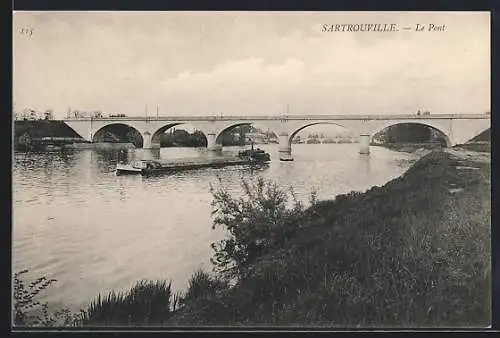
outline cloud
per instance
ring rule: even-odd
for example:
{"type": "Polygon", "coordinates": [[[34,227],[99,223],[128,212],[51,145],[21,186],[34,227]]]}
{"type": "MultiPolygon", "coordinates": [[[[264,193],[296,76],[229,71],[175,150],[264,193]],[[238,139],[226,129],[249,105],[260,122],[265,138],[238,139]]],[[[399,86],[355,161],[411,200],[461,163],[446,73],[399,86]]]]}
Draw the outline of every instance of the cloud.
{"type": "Polygon", "coordinates": [[[53,107],[58,115],[64,114],[67,108],[117,111],[132,115],[143,114],[145,104],[161,106],[163,114],[209,114],[219,110],[229,114],[280,114],[284,104],[289,103],[293,113],[397,113],[428,109],[436,113],[481,112],[490,108],[489,19],[482,13],[405,13],[273,13],[121,13],[105,12],[100,13],[15,13],[13,26],[34,25],[36,34],[30,41],[14,34],[14,98],[17,106],[42,109],[53,107]],[[321,33],[321,24],[341,22],[384,22],[411,24],[425,22],[443,22],[449,29],[443,33],[401,32],[393,35],[350,33],[321,33]]]}
{"type": "MultiPolygon", "coordinates": [[[[357,42],[353,35],[306,37],[298,31],[274,42],[274,48],[260,50],[262,57],[252,57],[244,59],[227,61],[206,72],[183,72],[174,77],[162,82],[166,92],[177,101],[178,105],[188,105],[187,101],[195,99],[199,102],[196,110],[203,110],[203,103],[216,106],[233,114],[274,111],[278,113],[284,103],[289,101],[297,112],[337,113],[393,113],[412,112],[420,108],[442,113],[450,113],[459,111],[476,112],[478,108],[487,109],[489,102],[489,64],[487,60],[489,53],[488,44],[473,34],[466,36],[450,45],[445,35],[431,37],[421,36],[412,40],[396,39],[381,39],[374,43],[364,45],[357,42]],[[281,63],[268,63],[269,59],[282,59],[281,63]]],[[[255,56],[258,49],[254,46],[255,56]]]]}
{"type": "Polygon", "coordinates": [[[294,77],[299,73],[303,71],[304,64],[299,60],[291,57],[280,64],[266,64],[264,58],[249,58],[240,60],[230,60],[218,65],[212,70],[208,72],[196,73],[192,73],[188,71],[182,72],[174,78],[166,80],[162,84],[168,90],[184,91],[203,90],[210,88],[210,91],[219,90],[226,92],[232,92],[240,90],[246,90],[258,86],[264,89],[275,88],[281,84],[294,81],[294,77]]]}

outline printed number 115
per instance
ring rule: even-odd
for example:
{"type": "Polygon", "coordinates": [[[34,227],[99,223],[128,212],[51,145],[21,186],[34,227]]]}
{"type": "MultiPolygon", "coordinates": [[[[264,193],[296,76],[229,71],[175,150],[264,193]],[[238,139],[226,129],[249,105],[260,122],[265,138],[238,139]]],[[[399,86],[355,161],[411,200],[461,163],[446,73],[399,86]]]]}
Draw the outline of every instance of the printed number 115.
{"type": "Polygon", "coordinates": [[[32,36],[33,32],[33,28],[22,28],[21,30],[21,34],[23,35],[32,36]]]}

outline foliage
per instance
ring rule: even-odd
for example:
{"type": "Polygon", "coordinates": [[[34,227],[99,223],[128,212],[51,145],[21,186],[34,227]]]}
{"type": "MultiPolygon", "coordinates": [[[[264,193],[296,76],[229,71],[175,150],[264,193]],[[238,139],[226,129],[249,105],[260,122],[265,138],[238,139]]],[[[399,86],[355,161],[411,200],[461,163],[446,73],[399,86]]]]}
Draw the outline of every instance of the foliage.
{"type": "Polygon", "coordinates": [[[254,130],[256,130],[250,125],[240,125],[228,129],[222,132],[219,136],[217,141],[224,146],[245,145],[247,140],[246,139],[246,134],[254,130]]]}
{"type": "MultiPolygon", "coordinates": [[[[333,201],[323,201],[302,212],[302,217],[297,218],[303,225],[281,246],[274,247],[250,264],[234,286],[214,297],[200,298],[184,307],[179,317],[173,317],[177,324],[246,325],[308,325],[334,327],[427,327],[452,326],[485,327],[490,321],[490,221],[489,169],[486,165],[475,171],[457,170],[458,162],[445,153],[436,152],[424,157],[403,176],[381,187],[375,187],[363,194],[353,193],[339,196],[333,201]],[[461,193],[452,195],[449,191],[451,184],[464,188],[461,193]]],[[[250,227],[250,222],[240,215],[247,204],[224,195],[223,202],[234,215],[220,223],[231,224],[237,231],[239,223],[250,227]]],[[[251,215],[259,223],[261,218],[251,215]]],[[[260,210],[255,206],[249,209],[260,210]]]]}
{"type": "MultiPolygon", "coordinates": [[[[255,182],[242,181],[243,197],[233,197],[230,192],[221,186],[217,189],[211,188],[213,199],[212,203],[213,227],[220,226],[225,228],[229,232],[229,237],[213,244],[212,247],[215,252],[212,262],[216,271],[220,273],[223,278],[230,279],[236,279],[245,275],[257,258],[284,245],[301,227],[300,216],[305,207],[297,199],[293,189],[287,192],[280,188],[277,183],[263,178],[259,177],[255,182]],[[287,206],[292,203],[292,208],[287,206]]],[[[316,201],[316,197],[313,193],[312,201],[316,201]]]]}
{"type": "Polygon", "coordinates": [[[219,291],[227,289],[229,287],[228,283],[221,279],[216,276],[211,276],[206,272],[200,269],[198,269],[189,280],[188,285],[188,290],[182,298],[180,303],[184,304],[199,298],[204,298],[216,295],[219,291]]]}
{"type": "Polygon", "coordinates": [[[373,139],[383,143],[391,144],[392,143],[444,143],[446,146],[446,142],[443,134],[435,129],[424,124],[412,123],[400,123],[402,124],[393,125],[388,127],[374,135],[373,139]]]}
{"type": "Polygon", "coordinates": [[[48,303],[41,303],[36,299],[40,292],[48,288],[53,283],[57,281],[54,279],[49,279],[43,276],[28,284],[21,277],[29,271],[23,270],[14,274],[13,296],[14,308],[13,320],[15,326],[38,326],[42,327],[65,326],[75,326],[79,324],[80,320],[80,316],[71,312],[68,308],[64,308],[54,312],[49,312],[48,303]]]}
{"type": "Polygon", "coordinates": [[[142,136],[139,131],[131,127],[129,127],[128,130],[125,135],[125,139],[129,142],[133,144],[137,148],[141,148],[143,145],[143,141],[142,136]]]}
{"type": "Polygon", "coordinates": [[[161,147],[173,147],[177,146],[188,147],[201,147],[206,146],[207,143],[205,135],[200,131],[197,130],[192,133],[188,133],[187,131],[181,129],[177,129],[172,132],[168,132],[161,134],[160,139],[160,143],[161,147]]]}
{"type": "Polygon", "coordinates": [[[117,325],[139,326],[144,325],[159,325],[169,318],[174,309],[178,305],[179,299],[178,295],[172,293],[171,282],[142,280],[128,291],[123,293],[113,291],[104,297],[99,296],[92,301],[88,308],[83,312],[83,324],[96,326],[117,325]]]}

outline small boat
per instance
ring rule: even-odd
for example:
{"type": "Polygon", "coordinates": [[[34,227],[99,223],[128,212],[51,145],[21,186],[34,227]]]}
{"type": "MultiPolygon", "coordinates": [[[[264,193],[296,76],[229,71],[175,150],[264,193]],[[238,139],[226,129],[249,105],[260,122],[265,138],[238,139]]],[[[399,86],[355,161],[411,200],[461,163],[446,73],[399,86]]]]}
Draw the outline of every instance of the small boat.
{"type": "Polygon", "coordinates": [[[285,154],[287,153],[283,154],[280,154],[280,161],[294,161],[293,157],[289,154],[285,154]]]}
{"type": "Polygon", "coordinates": [[[127,174],[142,174],[151,171],[161,169],[162,167],[161,163],[155,161],[147,160],[137,160],[128,164],[118,163],[116,167],[116,172],[115,170],[116,175],[127,174]]]}
{"type": "Polygon", "coordinates": [[[270,160],[270,155],[264,151],[260,149],[257,148],[256,150],[250,149],[252,150],[244,150],[239,152],[238,156],[239,158],[248,160],[250,162],[257,162],[262,163],[269,162],[270,160]]]}
{"type": "Polygon", "coordinates": [[[250,162],[257,162],[262,163],[269,162],[270,160],[270,154],[265,152],[264,150],[258,149],[260,148],[254,149],[253,141],[251,144],[251,149],[247,149],[239,152],[237,157],[248,160],[250,162]]]}

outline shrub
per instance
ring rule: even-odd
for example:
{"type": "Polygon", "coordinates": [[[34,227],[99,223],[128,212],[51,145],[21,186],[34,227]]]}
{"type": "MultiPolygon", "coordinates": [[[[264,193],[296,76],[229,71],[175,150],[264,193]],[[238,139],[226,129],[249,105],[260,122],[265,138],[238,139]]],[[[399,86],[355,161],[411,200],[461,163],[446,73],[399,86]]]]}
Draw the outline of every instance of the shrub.
{"type": "Polygon", "coordinates": [[[13,297],[14,307],[13,312],[13,318],[14,326],[39,326],[43,327],[64,326],[75,326],[79,325],[81,321],[80,315],[72,313],[69,309],[63,308],[54,312],[49,312],[48,303],[41,303],[36,299],[40,292],[48,288],[53,283],[57,281],[54,279],[49,279],[43,276],[28,284],[22,279],[22,275],[28,273],[28,270],[23,270],[14,274],[13,297]]]}
{"type": "MultiPolygon", "coordinates": [[[[214,220],[213,227],[222,226],[229,232],[229,237],[211,245],[215,253],[211,260],[214,265],[215,271],[219,272],[223,278],[234,279],[244,276],[250,266],[254,263],[257,258],[281,246],[301,228],[300,218],[304,207],[297,199],[292,189],[288,192],[280,188],[276,182],[259,177],[255,182],[242,181],[243,197],[233,197],[223,186],[216,189],[211,188],[213,199],[212,203],[214,220]]],[[[316,195],[312,193],[311,202],[316,202],[316,195]]]]}

